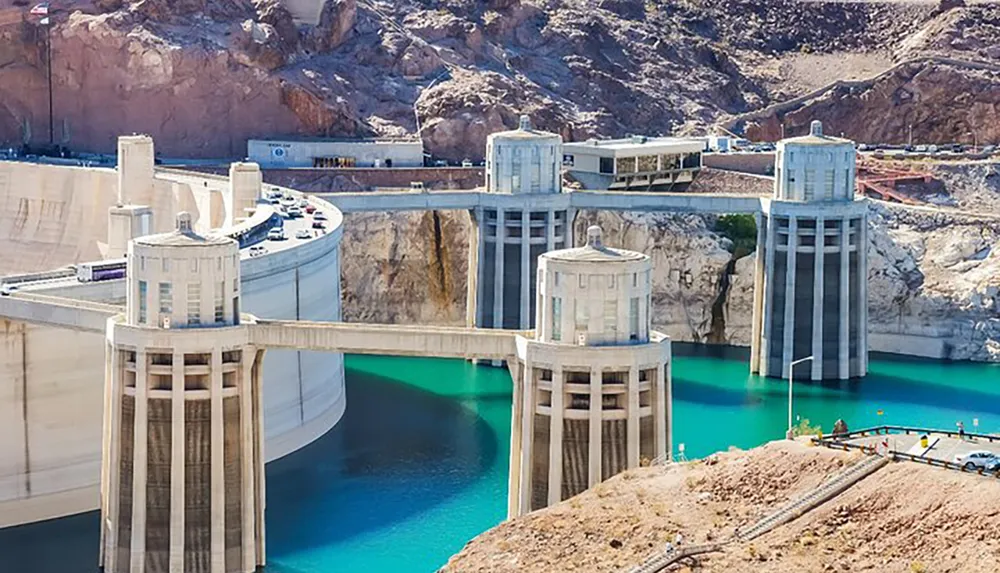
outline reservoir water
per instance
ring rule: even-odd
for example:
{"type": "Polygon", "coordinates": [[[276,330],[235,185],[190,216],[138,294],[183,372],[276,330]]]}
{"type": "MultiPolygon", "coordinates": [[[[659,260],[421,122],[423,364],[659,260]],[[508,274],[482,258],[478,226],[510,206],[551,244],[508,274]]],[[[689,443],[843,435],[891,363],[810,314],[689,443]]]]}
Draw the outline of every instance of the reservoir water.
{"type": "MultiPolygon", "coordinates": [[[[505,518],[510,422],[511,385],[507,371],[450,360],[353,356],[346,358],[348,410],[340,425],[317,442],[267,467],[268,573],[393,572],[431,572],[441,565],[468,540],[505,518]]],[[[981,432],[1000,432],[1000,365],[944,362],[872,355],[869,375],[861,381],[795,384],[795,413],[828,431],[837,418],[844,418],[852,429],[881,423],[951,428],[961,419],[971,432],[976,418],[981,432]]],[[[787,422],[787,382],[749,376],[747,350],[674,344],[674,447],[683,442],[687,458],[700,457],[733,446],[748,448],[783,436],[787,422]]],[[[98,514],[92,513],[0,531],[0,573],[91,573],[97,568],[98,514]]]]}

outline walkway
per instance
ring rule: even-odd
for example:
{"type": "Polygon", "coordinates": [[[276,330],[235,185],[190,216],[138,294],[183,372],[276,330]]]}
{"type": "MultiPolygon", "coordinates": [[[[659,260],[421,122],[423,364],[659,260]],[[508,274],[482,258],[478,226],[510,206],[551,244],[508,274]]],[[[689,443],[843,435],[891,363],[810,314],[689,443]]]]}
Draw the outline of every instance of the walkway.
{"type": "Polygon", "coordinates": [[[527,333],[521,331],[437,326],[261,320],[251,326],[251,343],[270,348],[282,348],[362,354],[406,356],[426,356],[452,358],[506,359],[516,354],[515,335],[527,333]]]}
{"type": "Polygon", "coordinates": [[[122,307],[73,299],[21,292],[0,296],[0,318],[28,323],[86,332],[106,332],[108,318],[125,311],[122,307]]]}
{"type": "MultiPolygon", "coordinates": [[[[760,198],[746,195],[639,192],[576,191],[567,193],[544,196],[555,200],[568,195],[569,206],[579,209],[650,212],[656,211],[726,213],[755,213],[761,210],[760,198]]],[[[333,204],[343,212],[385,211],[467,210],[482,207],[491,208],[520,196],[474,191],[375,191],[369,192],[335,193],[320,193],[315,195],[333,204]]]]}
{"type": "MultiPolygon", "coordinates": [[[[282,348],[360,354],[457,358],[507,359],[516,355],[515,335],[529,333],[524,331],[419,325],[400,325],[330,322],[262,320],[247,325],[252,343],[268,348],[282,348]]],[[[125,311],[122,307],[36,294],[16,292],[9,295],[0,296],[0,318],[28,323],[88,332],[106,333],[108,319],[125,311]]]]}

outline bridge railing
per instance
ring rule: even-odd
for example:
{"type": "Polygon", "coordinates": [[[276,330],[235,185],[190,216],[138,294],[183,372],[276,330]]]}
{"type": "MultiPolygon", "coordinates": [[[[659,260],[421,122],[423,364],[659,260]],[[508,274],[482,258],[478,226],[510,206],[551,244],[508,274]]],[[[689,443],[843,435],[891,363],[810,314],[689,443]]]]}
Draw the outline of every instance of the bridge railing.
{"type": "Polygon", "coordinates": [[[950,437],[961,437],[985,440],[991,443],[1000,441],[1000,435],[967,432],[961,433],[957,431],[897,425],[882,425],[836,434],[811,439],[814,443],[825,442],[829,440],[840,440],[857,437],[866,437],[870,435],[886,435],[894,433],[900,434],[935,434],[950,437]]]}

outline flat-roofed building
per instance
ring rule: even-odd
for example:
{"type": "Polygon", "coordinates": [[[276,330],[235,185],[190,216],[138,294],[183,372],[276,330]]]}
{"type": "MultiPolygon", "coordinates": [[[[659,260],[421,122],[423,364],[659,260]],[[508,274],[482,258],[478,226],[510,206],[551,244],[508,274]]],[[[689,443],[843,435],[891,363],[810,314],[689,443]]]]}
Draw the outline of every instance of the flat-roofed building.
{"type": "Polygon", "coordinates": [[[681,190],[692,181],[702,164],[701,157],[705,145],[703,139],[685,138],[633,136],[629,138],[604,140],[591,139],[587,141],[563,144],[563,169],[585,189],[598,190],[661,191],[674,191],[681,190]]]}
{"type": "Polygon", "coordinates": [[[248,161],[256,163],[265,169],[300,168],[350,168],[395,167],[423,167],[424,155],[422,141],[418,139],[303,139],[257,140],[248,140],[248,161]]]}

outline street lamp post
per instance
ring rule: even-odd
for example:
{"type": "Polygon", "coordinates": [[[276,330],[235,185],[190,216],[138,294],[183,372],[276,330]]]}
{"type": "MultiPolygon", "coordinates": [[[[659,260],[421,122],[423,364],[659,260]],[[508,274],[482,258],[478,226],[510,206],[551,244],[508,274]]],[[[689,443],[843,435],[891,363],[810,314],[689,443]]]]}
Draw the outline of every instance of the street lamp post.
{"type": "Polygon", "coordinates": [[[814,356],[809,356],[792,361],[789,365],[788,374],[788,428],[786,434],[786,439],[790,440],[794,439],[793,424],[793,375],[794,367],[798,364],[813,360],[814,356]]]}
{"type": "Polygon", "coordinates": [[[912,124],[908,124],[908,147],[912,147],[912,124]]]}

